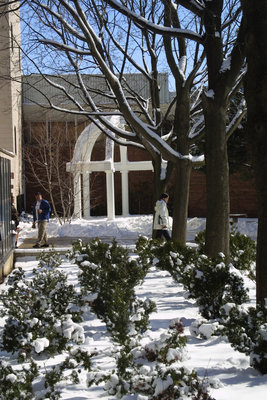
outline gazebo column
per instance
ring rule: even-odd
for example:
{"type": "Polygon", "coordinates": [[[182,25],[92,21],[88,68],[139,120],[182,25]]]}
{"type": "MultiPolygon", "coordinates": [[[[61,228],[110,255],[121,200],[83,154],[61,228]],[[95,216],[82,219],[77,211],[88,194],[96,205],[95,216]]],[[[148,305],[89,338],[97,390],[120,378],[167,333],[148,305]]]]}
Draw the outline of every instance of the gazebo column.
{"type": "Polygon", "coordinates": [[[122,195],[122,216],[127,217],[129,214],[129,199],[128,180],[128,171],[122,171],[121,173],[121,177],[122,195]]]}
{"type": "Polygon", "coordinates": [[[81,184],[81,176],[80,172],[76,172],[74,176],[74,215],[76,218],[80,218],[82,217],[81,213],[82,209],[81,199],[82,199],[81,189],[82,191],[81,184]]]}
{"type": "Polygon", "coordinates": [[[122,167],[123,165],[121,172],[121,177],[122,197],[122,215],[124,216],[128,216],[129,214],[129,199],[128,178],[128,171],[127,146],[120,146],[120,152],[122,167]]]}
{"type": "Polygon", "coordinates": [[[89,172],[85,172],[84,174],[83,172],[83,215],[84,219],[89,219],[90,217],[90,174],[89,172]]]}
{"type": "Polygon", "coordinates": [[[107,218],[110,219],[115,219],[115,200],[114,181],[114,174],[113,170],[104,171],[106,172],[106,187],[107,207],[107,218]]]}

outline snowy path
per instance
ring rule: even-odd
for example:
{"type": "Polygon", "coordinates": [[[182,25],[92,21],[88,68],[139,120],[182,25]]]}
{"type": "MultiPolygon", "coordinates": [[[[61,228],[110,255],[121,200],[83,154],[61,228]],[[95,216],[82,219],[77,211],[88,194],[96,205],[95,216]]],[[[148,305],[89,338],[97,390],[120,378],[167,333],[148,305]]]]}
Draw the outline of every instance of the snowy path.
{"type": "MultiPolygon", "coordinates": [[[[198,310],[193,301],[183,297],[184,291],[180,285],[175,284],[167,272],[158,271],[152,268],[148,274],[143,284],[135,289],[141,298],[147,297],[156,302],[157,306],[157,312],[151,315],[152,336],[158,337],[162,331],[167,329],[171,318],[183,318],[183,322],[188,339],[187,349],[188,353],[188,359],[185,365],[196,370],[200,376],[207,376],[220,379],[224,386],[211,392],[212,396],[217,400],[236,400],[239,396],[243,400],[250,400],[254,397],[258,400],[266,400],[267,386],[267,377],[262,376],[249,366],[249,357],[233,350],[227,341],[222,338],[213,337],[208,340],[197,339],[189,335],[189,326],[193,320],[200,317],[198,310]]],[[[84,322],[84,327],[87,339],[85,345],[91,349],[95,348],[104,352],[103,356],[98,357],[97,362],[100,368],[107,369],[113,366],[111,359],[105,356],[105,349],[111,348],[111,344],[103,323],[96,318],[92,318],[84,322]]],[[[115,397],[107,395],[101,387],[86,388],[86,375],[80,385],[62,386],[62,400],[94,400],[106,398],[111,400],[115,397]]],[[[68,273],[70,282],[77,285],[77,267],[67,262],[63,262],[61,269],[68,273]]],[[[16,266],[22,266],[30,277],[32,268],[36,267],[37,263],[32,259],[28,261],[21,259],[16,266]]],[[[61,355],[46,362],[47,366],[61,361],[61,355]]],[[[250,296],[254,297],[254,289],[252,284],[250,296]]]]}
{"type": "MultiPolygon", "coordinates": [[[[197,339],[191,336],[189,331],[189,327],[192,321],[199,318],[198,308],[194,305],[194,301],[189,299],[185,299],[183,295],[183,288],[179,285],[175,284],[167,272],[153,270],[148,275],[144,283],[137,291],[140,296],[148,297],[157,303],[158,312],[151,315],[151,323],[153,331],[158,335],[158,329],[167,329],[169,321],[174,318],[182,318],[185,332],[188,336],[188,340],[187,349],[189,358],[185,365],[196,370],[200,376],[207,376],[220,379],[224,387],[218,389],[214,389],[211,394],[217,400],[236,400],[239,398],[243,400],[250,400],[254,398],[258,400],[266,400],[267,396],[267,375],[263,376],[249,366],[249,357],[232,349],[226,338],[211,337],[209,340],[197,339]]],[[[256,295],[252,282],[247,279],[247,284],[251,285],[250,290],[250,294],[252,298],[256,295]]]]}
{"type": "MultiPolygon", "coordinates": [[[[157,271],[152,268],[141,286],[136,288],[138,296],[147,297],[156,302],[157,306],[157,312],[151,315],[152,336],[158,337],[162,331],[167,329],[171,318],[182,318],[188,338],[187,352],[189,357],[185,365],[196,370],[200,376],[207,376],[220,379],[224,386],[211,392],[215,400],[250,400],[254,398],[258,400],[267,400],[267,376],[262,376],[249,366],[249,357],[233,350],[227,341],[222,338],[212,337],[208,340],[198,339],[190,336],[189,327],[193,320],[200,318],[197,308],[192,300],[185,299],[183,287],[174,283],[167,272],[157,271]]],[[[113,222],[100,218],[88,221],[80,220],[61,226],[55,221],[50,222],[48,232],[50,237],[66,240],[66,238],[77,237],[84,238],[92,236],[101,236],[105,235],[119,239],[124,238],[128,248],[131,239],[141,233],[146,236],[150,235],[152,216],[132,216],[128,218],[117,218],[113,222]]],[[[105,349],[110,349],[112,345],[106,332],[105,325],[98,319],[91,315],[83,324],[86,336],[86,340],[84,346],[91,350],[95,348],[101,351],[101,355],[95,360],[101,369],[112,369],[113,361],[105,355],[105,349]]],[[[105,393],[102,387],[96,387],[86,388],[86,374],[83,374],[80,385],[62,385],[61,399],[66,400],[86,400],[115,399],[105,393]]],[[[27,277],[31,277],[32,271],[37,265],[35,257],[22,257],[18,254],[16,266],[21,266],[27,273],[27,277]]],[[[251,238],[256,239],[257,220],[240,220],[238,227],[242,233],[247,233],[251,238]]],[[[187,240],[192,241],[196,233],[204,227],[206,222],[202,219],[194,218],[188,221],[188,233],[187,240]]],[[[64,261],[61,267],[69,275],[69,281],[78,287],[77,272],[77,266],[64,261]]],[[[27,238],[33,238],[34,233],[29,222],[22,222],[21,242],[27,238]]],[[[44,364],[44,366],[55,365],[62,361],[64,355],[59,355],[53,358],[40,360],[40,365],[44,364]]],[[[255,286],[251,281],[247,281],[250,291],[251,302],[255,302],[255,286]]],[[[5,352],[0,352],[0,359],[7,359],[9,355],[5,352]]],[[[35,392],[39,390],[38,381],[34,388],[35,392]]],[[[13,356],[11,363],[15,366],[16,361],[13,356]]],[[[4,320],[0,318],[0,330],[4,320]]],[[[137,399],[129,396],[132,400],[137,399]]],[[[0,285],[1,290],[4,285],[0,285]]]]}

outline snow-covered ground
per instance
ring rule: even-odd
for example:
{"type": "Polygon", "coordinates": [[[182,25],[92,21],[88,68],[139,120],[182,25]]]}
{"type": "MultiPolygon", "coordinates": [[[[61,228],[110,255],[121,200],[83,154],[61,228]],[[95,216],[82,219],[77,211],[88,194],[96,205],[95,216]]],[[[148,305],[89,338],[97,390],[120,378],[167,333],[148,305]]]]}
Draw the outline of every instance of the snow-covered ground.
{"type": "MultiPolygon", "coordinates": [[[[72,222],[61,225],[54,219],[50,220],[47,230],[49,236],[56,237],[114,237],[117,239],[135,239],[141,234],[148,237],[151,235],[152,219],[152,215],[142,215],[140,216],[131,216],[127,218],[123,217],[118,217],[114,220],[109,220],[104,217],[91,218],[90,220],[78,219],[72,220],[72,222]]],[[[235,225],[240,232],[249,236],[254,240],[256,240],[257,234],[257,219],[250,219],[240,218],[237,225],[235,225]]],[[[194,240],[196,233],[206,228],[205,227],[205,218],[194,218],[188,219],[187,230],[187,240],[190,242],[194,240]]],[[[19,238],[19,244],[24,238],[36,236],[36,230],[31,229],[31,224],[25,218],[25,222],[20,222],[20,226],[21,230],[19,238]]]]}
{"type": "MultiPolygon", "coordinates": [[[[185,299],[183,287],[175,283],[167,272],[158,271],[152,267],[143,284],[135,289],[139,297],[148,298],[156,302],[157,311],[151,315],[152,336],[157,337],[167,328],[171,319],[182,318],[185,332],[188,336],[188,343],[186,348],[188,353],[188,360],[183,363],[188,367],[195,369],[201,377],[218,378],[222,384],[220,388],[212,390],[211,395],[217,400],[235,400],[239,398],[243,400],[250,400],[254,398],[258,400],[266,400],[267,392],[267,375],[263,376],[249,366],[249,357],[232,349],[226,338],[212,337],[206,340],[196,338],[190,335],[189,327],[194,320],[201,317],[193,300],[185,299]]],[[[134,238],[140,234],[150,236],[152,216],[134,216],[127,218],[118,218],[114,221],[108,221],[104,218],[96,218],[89,221],[76,220],[71,223],[61,226],[54,221],[50,222],[48,232],[50,236],[91,237],[99,237],[134,238]]],[[[110,361],[105,354],[105,350],[111,347],[110,338],[106,332],[104,324],[94,316],[84,322],[85,342],[83,346],[92,350],[96,348],[102,351],[103,356],[98,358],[98,365],[104,369],[112,368],[110,361]]],[[[106,394],[101,386],[89,388],[86,387],[86,375],[79,385],[62,385],[62,400],[95,400],[103,398],[113,399],[114,397],[106,394]]],[[[257,220],[241,220],[237,226],[240,231],[256,240],[257,220]]],[[[188,241],[192,241],[196,233],[205,227],[205,220],[195,218],[188,220],[188,241]]],[[[31,277],[32,270],[37,266],[37,261],[33,257],[17,259],[16,267],[20,266],[27,272],[27,276],[31,277]]],[[[73,284],[77,286],[77,266],[65,260],[60,268],[68,274],[73,284]]],[[[29,222],[21,222],[21,228],[20,241],[33,235],[29,222]]],[[[49,359],[39,359],[39,364],[47,367],[60,362],[62,355],[49,359]]],[[[246,278],[246,285],[249,289],[251,304],[255,304],[255,284],[246,278]]],[[[0,351],[0,359],[10,362],[9,353],[0,351]]],[[[129,399],[141,400],[141,397],[129,397],[129,399]]],[[[11,357],[13,366],[16,365],[14,357],[11,357]]],[[[3,326],[3,318],[0,322],[0,330],[3,326]]],[[[4,290],[4,283],[0,288],[4,290]]],[[[38,391],[38,384],[34,390],[38,391]]]]}

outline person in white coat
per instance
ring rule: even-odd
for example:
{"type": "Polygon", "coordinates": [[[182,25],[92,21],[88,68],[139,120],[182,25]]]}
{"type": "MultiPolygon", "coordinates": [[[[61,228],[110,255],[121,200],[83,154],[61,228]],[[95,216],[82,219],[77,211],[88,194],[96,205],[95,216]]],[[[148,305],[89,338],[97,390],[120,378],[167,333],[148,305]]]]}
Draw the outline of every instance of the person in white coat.
{"type": "Polygon", "coordinates": [[[156,239],[160,239],[163,236],[167,241],[171,240],[171,238],[169,232],[169,214],[168,210],[167,205],[169,199],[169,195],[167,193],[163,193],[162,195],[161,193],[160,199],[156,202],[155,209],[154,225],[153,226],[154,230],[156,230],[156,239]]]}

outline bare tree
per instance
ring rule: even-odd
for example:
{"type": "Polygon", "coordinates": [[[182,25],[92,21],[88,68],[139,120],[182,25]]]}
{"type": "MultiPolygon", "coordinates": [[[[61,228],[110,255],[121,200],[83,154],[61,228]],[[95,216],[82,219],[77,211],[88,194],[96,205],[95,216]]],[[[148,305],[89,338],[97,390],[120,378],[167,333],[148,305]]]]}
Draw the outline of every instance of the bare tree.
{"type": "MultiPolygon", "coordinates": [[[[167,30],[162,27],[144,20],[130,10],[123,7],[115,0],[106,0],[110,4],[132,18],[136,23],[147,27],[152,31],[160,33],[165,37],[186,37],[197,42],[204,47],[207,63],[208,79],[207,90],[203,90],[202,101],[205,123],[205,154],[207,185],[207,217],[206,240],[206,253],[213,257],[221,251],[228,255],[229,251],[229,196],[227,146],[227,112],[230,100],[244,73],[241,69],[244,59],[243,50],[243,43],[244,31],[242,26],[240,5],[239,1],[225,1],[221,0],[201,1],[193,1],[177,0],[176,4],[180,5],[196,18],[200,27],[198,32],[181,32],[178,25],[167,30]]],[[[178,11],[180,7],[172,7],[178,11]]]]}
{"type": "Polygon", "coordinates": [[[227,151],[227,138],[226,131],[227,111],[233,90],[242,73],[241,69],[244,61],[244,56],[242,51],[244,34],[242,22],[238,28],[232,19],[237,17],[239,10],[234,8],[231,14],[226,17],[230,19],[223,21],[223,12],[224,2],[220,0],[214,0],[210,2],[205,2],[205,8],[203,11],[203,24],[205,28],[205,49],[207,57],[208,73],[208,92],[204,93],[202,97],[205,122],[205,152],[207,187],[207,214],[206,237],[206,252],[211,256],[215,256],[221,251],[228,256],[229,252],[229,213],[230,209],[229,198],[229,171],[227,151]],[[229,23],[233,24],[238,33],[234,40],[233,46],[225,51],[223,43],[223,31],[224,25],[228,25],[229,23]]]}
{"type": "Polygon", "coordinates": [[[66,162],[65,155],[72,152],[72,148],[65,141],[61,129],[56,129],[56,134],[52,134],[48,132],[46,123],[39,123],[38,130],[35,134],[33,141],[24,144],[24,156],[26,164],[27,176],[28,182],[36,188],[43,191],[49,196],[51,203],[53,212],[60,222],[64,222],[70,218],[73,206],[73,199],[72,182],[70,174],[66,174],[66,162]]]}
{"type": "MultiPolygon", "coordinates": [[[[113,0],[80,2],[56,1],[41,2],[34,0],[26,4],[31,10],[31,18],[37,18],[30,24],[31,32],[31,49],[25,49],[25,53],[33,60],[34,52],[36,72],[42,73],[49,69],[57,74],[69,71],[75,71],[77,79],[71,82],[65,77],[59,82],[57,77],[43,75],[44,79],[53,87],[61,92],[72,104],[71,112],[86,115],[118,143],[125,144],[120,138],[127,139],[127,145],[134,145],[147,149],[150,153],[153,161],[155,174],[155,193],[166,185],[167,180],[162,180],[162,158],[168,161],[167,173],[174,169],[176,174],[174,221],[173,238],[184,244],[185,240],[190,172],[193,165],[201,161],[190,154],[192,143],[204,130],[207,138],[217,137],[216,142],[210,141],[212,150],[206,150],[208,169],[208,192],[207,251],[211,256],[220,251],[228,252],[228,217],[229,205],[226,145],[226,113],[234,82],[238,77],[238,69],[241,58],[235,57],[239,63],[232,63],[224,70],[220,68],[223,64],[223,57],[232,50],[232,56],[236,47],[228,43],[223,47],[223,29],[227,30],[230,39],[236,42],[229,28],[231,18],[234,22],[238,14],[235,1],[229,1],[230,19],[221,25],[223,2],[210,1],[208,6],[203,2],[181,2],[181,7],[175,7],[171,1],[144,3],[132,1],[127,3],[128,7],[113,0]],[[158,65],[162,59],[161,53],[163,49],[169,69],[174,79],[176,92],[176,97],[165,112],[160,108],[159,95],[158,65]],[[194,95],[193,89],[201,90],[205,84],[205,73],[198,73],[204,57],[203,49],[209,54],[207,58],[209,85],[208,94],[216,88],[216,102],[209,95],[202,96],[206,126],[201,125],[202,118],[199,114],[202,106],[198,95],[194,95]],[[149,95],[138,94],[125,80],[125,72],[134,70],[142,74],[150,85],[149,95]],[[111,125],[105,117],[108,108],[110,113],[119,111],[127,123],[127,129],[119,129],[111,125]],[[88,86],[83,72],[102,73],[104,85],[97,87],[88,86]],[[163,135],[164,124],[173,107],[174,119],[168,135],[163,135]],[[212,12],[211,5],[216,8],[216,26],[212,25],[208,17],[212,12]],[[212,55],[212,43],[218,44],[217,60],[212,55]],[[107,100],[100,106],[95,99],[99,94],[107,100]],[[187,66],[190,51],[193,55],[188,73],[187,66]],[[216,75],[220,84],[212,89],[212,85],[216,83],[216,75]],[[193,41],[193,45],[188,46],[188,40],[193,41]],[[214,129],[218,129],[218,134],[214,135],[214,129]],[[196,26],[195,31],[187,29],[196,26]],[[218,113],[218,119],[213,118],[218,113]]],[[[48,105],[56,110],[65,112],[66,108],[47,97],[48,105]]]]}
{"type": "MultiPolygon", "coordinates": [[[[27,184],[32,186],[36,190],[41,190],[48,195],[51,202],[53,213],[61,224],[71,220],[73,212],[73,205],[74,197],[72,177],[66,170],[66,163],[72,155],[74,146],[73,141],[66,141],[65,131],[62,127],[62,123],[50,123],[38,123],[38,128],[32,136],[31,141],[25,134],[24,153],[24,157],[26,165],[27,175],[27,184]]],[[[98,188],[96,184],[96,176],[94,173],[94,178],[91,184],[91,191],[95,201],[91,204],[91,208],[97,207],[101,201],[98,188]]]]}
{"type": "MultiPolygon", "coordinates": [[[[173,238],[185,244],[190,172],[193,164],[199,164],[199,159],[190,155],[189,148],[191,91],[194,85],[194,80],[203,60],[203,54],[197,57],[190,74],[186,78],[186,46],[185,39],[181,39],[176,43],[172,43],[171,38],[163,38],[145,27],[138,27],[132,24],[131,20],[106,6],[105,2],[87,2],[88,8],[81,8],[80,2],[75,2],[75,7],[71,7],[68,2],[53,2],[46,5],[34,1],[29,4],[45,27],[40,35],[40,27],[37,33],[37,41],[50,50],[54,61],[54,53],[65,56],[64,71],[66,71],[66,59],[69,63],[69,68],[76,72],[77,80],[71,83],[65,78],[59,82],[52,76],[43,76],[46,81],[64,94],[76,107],[72,112],[85,114],[100,127],[113,131],[112,139],[123,145],[126,144],[117,138],[127,138],[127,145],[134,145],[144,148],[150,153],[154,167],[154,200],[159,197],[159,193],[165,190],[172,172],[175,168],[176,176],[173,238]],[[168,54],[167,60],[175,80],[176,97],[167,109],[163,110],[160,97],[159,63],[163,61],[161,53],[168,54]],[[142,75],[149,89],[148,94],[139,93],[125,80],[125,72],[135,70],[142,75]],[[129,127],[123,131],[111,126],[105,117],[107,113],[118,109],[129,127]],[[82,71],[99,71],[103,73],[102,87],[90,87],[82,71]],[[106,107],[100,108],[94,99],[98,95],[102,95],[102,104],[106,102],[106,107]],[[162,173],[163,159],[168,161],[166,173],[162,173]],[[79,101],[72,93],[76,90],[84,101],[79,101]],[[169,125],[169,132],[165,135],[166,125],[169,125]],[[138,54],[139,60],[131,54],[138,54]],[[120,40],[124,33],[126,39],[120,40]],[[73,30],[79,27],[80,32],[73,30]],[[48,34],[44,35],[47,28],[48,34]],[[177,43],[178,49],[174,50],[177,43]],[[66,18],[66,12],[70,21],[66,18]]],[[[158,2],[151,2],[148,7],[143,6],[139,12],[159,23],[164,20],[165,25],[181,25],[178,16],[174,19],[172,3],[157,6],[158,2]]],[[[50,98],[48,102],[50,107],[60,111],[67,111],[50,98]]],[[[43,69],[37,58],[36,63],[36,70],[42,73],[43,69]]],[[[132,7],[137,4],[133,0],[132,7]]],[[[57,72],[61,71],[58,65],[57,72]]]]}

